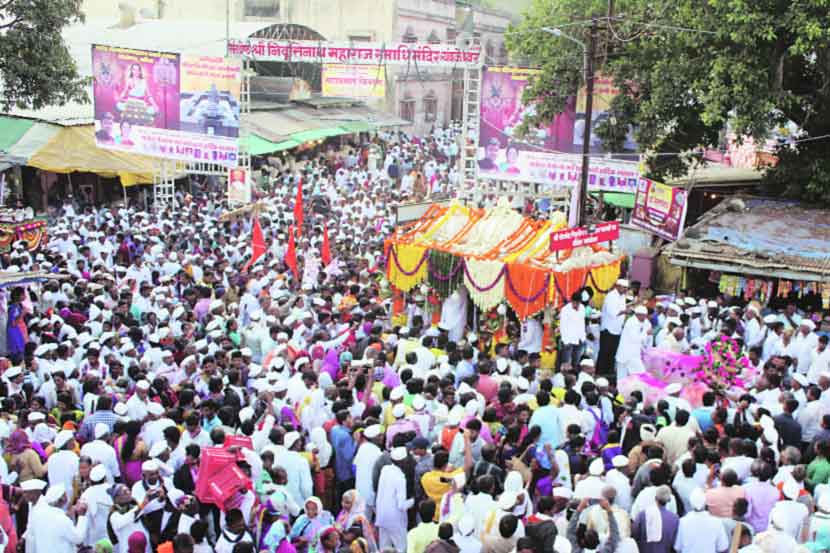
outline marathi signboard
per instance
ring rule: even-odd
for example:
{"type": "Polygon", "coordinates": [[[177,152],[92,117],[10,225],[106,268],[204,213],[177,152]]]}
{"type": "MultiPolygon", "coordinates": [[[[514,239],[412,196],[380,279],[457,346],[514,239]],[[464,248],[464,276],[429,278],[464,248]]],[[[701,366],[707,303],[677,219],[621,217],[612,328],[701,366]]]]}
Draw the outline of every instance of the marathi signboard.
{"type": "Polygon", "coordinates": [[[375,98],[385,98],[385,68],[381,65],[329,64],[323,64],[321,83],[322,96],[328,97],[375,98]]]}
{"type": "Polygon", "coordinates": [[[230,39],[228,45],[229,55],[246,57],[263,61],[358,64],[414,65],[424,67],[474,67],[481,64],[481,54],[479,49],[462,49],[451,45],[435,44],[403,43],[387,44],[364,42],[351,42],[290,41],[264,38],[230,39]]]}
{"type": "Polygon", "coordinates": [[[636,192],[631,224],[647,230],[660,237],[672,241],[677,240],[680,236],[684,227],[688,204],[688,193],[684,188],[673,187],[645,178],[641,178],[636,192]]]}
{"type": "Polygon", "coordinates": [[[241,66],[238,60],[212,57],[184,56],[174,53],[131,49],[101,45],[92,45],[94,87],[95,139],[98,147],[190,162],[208,162],[234,167],[238,164],[238,144],[240,113],[241,66]]]}
{"type": "Polygon", "coordinates": [[[251,181],[248,179],[247,170],[240,168],[229,169],[228,178],[228,190],[227,192],[228,202],[232,204],[234,203],[247,204],[251,202],[252,198],[252,190],[251,181]]]}
{"type": "MultiPolygon", "coordinates": [[[[526,116],[535,108],[523,104],[522,95],[530,80],[540,70],[514,67],[485,67],[482,77],[482,96],[480,107],[479,160],[479,177],[484,178],[542,183],[557,186],[572,186],[580,181],[582,160],[582,137],[584,133],[584,115],[580,118],[577,107],[577,96],[567,99],[565,111],[555,116],[548,126],[536,129],[521,137],[515,132],[526,116]]],[[[636,162],[591,157],[588,178],[590,190],[635,193],[640,171],[636,162]]],[[[592,141],[591,153],[603,153],[601,145],[592,141]]]]}
{"type": "Polygon", "coordinates": [[[551,233],[550,251],[562,251],[604,242],[610,242],[618,239],[620,235],[619,222],[613,221],[600,224],[592,228],[581,228],[581,227],[565,229],[551,233]]]}

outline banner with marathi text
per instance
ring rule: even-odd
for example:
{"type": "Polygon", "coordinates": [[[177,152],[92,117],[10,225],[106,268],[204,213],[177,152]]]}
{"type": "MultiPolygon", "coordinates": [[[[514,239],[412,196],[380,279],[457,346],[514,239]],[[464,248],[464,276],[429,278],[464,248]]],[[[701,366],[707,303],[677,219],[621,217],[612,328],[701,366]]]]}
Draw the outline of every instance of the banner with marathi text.
{"type": "Polygon", "coordinates": [[[425,67],[476,67],[482,62],[480,49],[462,49],[452,45],[411,43],[330,42],[318,41],[293,41],[262,38],[230,39],[228,45],[229,55],[245,57],[263,61],[354,64],[373,64],[406,65],[425,67]]]}
{"type": "Polygon", "coordinates": [[[93,90],[96,145],[101,148],[117,150],[182,161],[212,163],[233,167],[237,166],[240,111],[241,66],[239,61],[220,57],[182,56],[176,53],[148,51],[92,44],[93,90]]]}
{"type": "Polygon", "coordinates": [[[672,241],[677,240],[680,236],[684,227],[688,203],[688,193],[685,189],[678,187],[673,187],[642,177],[641,176],[635,196],[634,208],[631,219],[631,224],[647,230],[660,237],[672,241]]]}
{"type": "Polygon", "coordinates": [[[385,98],[385,71],[383,65],[328,64],[324,64],[322,71],[322,95],[326,97],[369,98],[385,98]]]}

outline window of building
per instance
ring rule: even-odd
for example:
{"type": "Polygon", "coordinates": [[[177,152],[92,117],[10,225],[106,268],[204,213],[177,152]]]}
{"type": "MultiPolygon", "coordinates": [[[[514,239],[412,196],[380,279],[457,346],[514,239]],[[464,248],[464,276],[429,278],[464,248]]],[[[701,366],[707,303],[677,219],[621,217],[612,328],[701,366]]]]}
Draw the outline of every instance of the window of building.
{"type": "Polygon", "coordinates": [[[254,17],[275,18],[280,16],[280,0],[244,0],[244,16],[249,17],[254,17]]]}
{"type": "Polygon", "coordinates": [[[427,41],[431,44],[439,44],[441,43],[441,39],[437,32],[434,29],[429,35],[427,41]]]}
{"type": "Polygon", "coordinates": [[[499,47],[498,62],[499,64],[504,65],[508,64],[508,60],[509,54],[506,45],[502,42],[499,47]]]}
{"type": "Polygon", "coordinates": [[[347,39],[351,42],[371,42],[372,40],[372,36],[368,35],[349,35],[347,39]]]}
{"type": "Polygon", "coordinates": [[[485,44],[485,63],[495,63],[495,48],[491,40],[488,39],[485,44]]]}
{"type": "Polygon", "coordinates": [[[425,116],[425,121],[435,121],[437,117],[437,97],[433,91],[429,91],[429,92],[423,99],[423,105],[425,116]]]}
{"type": "Polygon", "coordinates": [[[448,27],[446,30],[447,43],[451,43],[454,44],[457,38],[458,33],[455,27],[448,27]]]}
{"type": "Polygon", "coordinates": [[[411,98],[405,98],[399,102],[399,116],[403,119],[407,121],[414,122],[415,118],[415,100],[411,98]]]}
{"type": "Polygon", "coordinates": [[[406,30],[402,38],[402,42],[407,43],[414,43],[418,41],[418,38],[414,31],[410,25],[406,30]]]}

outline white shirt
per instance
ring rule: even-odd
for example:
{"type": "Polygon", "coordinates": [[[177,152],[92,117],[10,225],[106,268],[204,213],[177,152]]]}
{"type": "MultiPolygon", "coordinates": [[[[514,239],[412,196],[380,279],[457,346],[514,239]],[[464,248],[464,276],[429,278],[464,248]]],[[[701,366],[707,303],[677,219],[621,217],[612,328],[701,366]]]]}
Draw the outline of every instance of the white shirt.
{"type": "Polygon", "coordinates": [[[375,492],[373,486],[373,470],[375,463],[382,453],[378,446],[371,442],[364,442],[359,448],[353,460],[356,470],[355,486],[361,498],[363,498],[368,506],[375,506],[375,492]]]}
{"type": "Polygon", "coordinates": [[[798,372],[805,374],[810,367],[812,360],[812,352],[817,348],[818,342],[818,336],[812,332],[808,333],[806,336],[799,331],[797,335],[793,336],[792,342],[795,348],[798,361],[797,368],[798,372]]]}
{"type": "Polygon", "coordinates": [[[90,457],[94,463],[99,463],[105,466],[107,470],[107,480],[111,485],[114,481],[114,477],[120,476],[120,471],[117,458],[116,453],[113,447],[107,443],[101,440],[94,440],[83,445],[80,451],[80,455],[90,457]]]}
{"type": "Polygon", "coordinates": [[[718,553],[726,551],[729,547],[730,541],[723,524],[718,518],[704,511],[692,511],[680,519],[674,548],[677,553],[718,553]]]}
{"type": "Polygon", "coordinates": [[[630,481],[628,477],[617,469],[613,469],[608,471],[605,477],[606,484],[614,487],[617,493],[614,503],[621,508],[626,511],[630,509],[632,502],[630,481]]]}
{"type": "Polygon", "coordinates": [[[825,404],[820,399],[806,403],[800,410],[797,416],[797,422],[802,426],[802,441],[811,442],[815,436],[821,429],[821,422],[823,415],[828,412],[825,404]]]}
{"type": "Polygon", "coordinates": [[[603,303],[601,315],[601,329],[609,332],[618,335],[622,332],[623,326],[625,319],[625,315],[620,313],[626,306],[625,297],[621,294],[615,289],[608,293],[603,303]]]}
{"type": "Polygon", "coordinates": [[[77,545],[81,544],[86,533],[87,519],[85,515],[78,518],[77,522],[73,523],[69,517],[59,508],[48,505],[44,505],[38,509],[37,517],[30,517],[27,535],[35,537],[34,553],[75,553],[77,545]]]}
{"type": "Polygon", "coordinates": [[[303,456],[296,452],[287,450],[283,448],[279,455],[275,454],[275,465],[281,466],[286,472],[287,476],[287,481],[286,486],[295,502],[299,505],[304,505],[307,498],[313,495],[313,488],[309,463],[303,456]]]}
{"type": "Polygon", "coordinates": [[[136,393],[127,400],[126,404],[128,412],[128,417],[133,420],[143,421],[148,414],[147,401],[143,401],[136,393]]]}
{"type": "Polygon", "coordinates": [[[110,486],[105,480],[103,483],[92,485],[82,493],[80,500],[87,505],[88,526],[84,541],[84,545],[93,546],[100,540],[108,537],[107,529],[106,525],[108,520],[113,502],[108,490],[110,486]]]}
{"type": "MultiPolygon", "coordinates": [[[[645,338],[646,338],[649,326],[646,320],[640,321],[636,315],[631,317],[627,320],[620,336],[620,341],[616,356],[617,363],[631,364],[642,367],[641,354],[645,338]]],[[[632,370],[629,366],[629,372],[643,372],[640,370],[632,370]]]]}
{"type": "Polygon", "coordinates": [[[823,351],[819,352],[817,347],[811,351],[811,361],[807,376],[809,383],[817,383],[821,374],[825,372],[830,372],[830,348],[825,347],[823,351]]]}
{"type": "Polygon", "coordinates": [[[529,318],[522,323],[521,332],[518,348],[529,353],[537,353],[541,352],[543,333],[543,328],[537,319],[529,318]]]}
{"type": "Polygon", "coordinates": [[[65,450],[61,450],[52,454],[49,458],[47,466],[49,486],[54,486],[59,484],[63,484],[66,490],[71,494],[73,478],[78,474],[79,458],[73,451],[65,450]]]}
{"type": "Polygon", "coordinates": [[[807,523],[809,514],[807,507],[803,504],[796,501],[788,500],[783,500],[776,503],[770,513],[769,521],[772,522],[774,513],[779,512],[785,513],[783,517],[784,521],[782,531],[798,541],[803,525],[807,523]]]}
{"type": "Polygon", "coordinates": [[[598,499],[602,498],[602,490],[608,485],[602,478],[595,476],[589,476],[576,483],[575,489],[573,493],[573,497],[581,499],[598,499]]]}
{"type": "Polygon", "coordinates": [[[465,507],[469,514],[474,518],[476,526],[475,534],[480,535],[484,529],[486,518],[488,514],[496,508],[496,502],[490,494],[482,493],[468,495],[465,502],[465,507]]]}
{"type": "Polygon", "coordinates": [[[560,335],[563,343],[567,345],[578,345],[586,340],[585,310],[584,306],[580,303],[577,309],[574,308],[572,302],[568,302],[560,311],[560,335]]]}
{"type": "Polygon", "coordinates": [[[391,464],[383,467],[380,474],[376,501],[377,505],[377,513],[376,524],[378,528],[390,531],[405,531],[407,527],[407,510],[413,506],[414,498],[407,499],[405,475],[397,465],[391,464]]]}

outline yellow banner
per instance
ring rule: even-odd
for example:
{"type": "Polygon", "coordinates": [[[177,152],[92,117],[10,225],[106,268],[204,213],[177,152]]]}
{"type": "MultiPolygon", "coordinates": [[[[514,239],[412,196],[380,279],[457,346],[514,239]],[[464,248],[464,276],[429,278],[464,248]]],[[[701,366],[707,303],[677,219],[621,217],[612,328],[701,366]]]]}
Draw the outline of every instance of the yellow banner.
{"type": "Polygon", "coordinates": [[[383,66],[377,65],[323,64],[322,79],[322,94],[326,97],[373,98],[385,98],[385,74],[383,66]]]}

